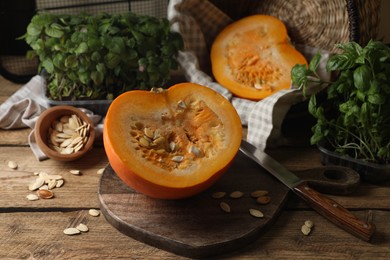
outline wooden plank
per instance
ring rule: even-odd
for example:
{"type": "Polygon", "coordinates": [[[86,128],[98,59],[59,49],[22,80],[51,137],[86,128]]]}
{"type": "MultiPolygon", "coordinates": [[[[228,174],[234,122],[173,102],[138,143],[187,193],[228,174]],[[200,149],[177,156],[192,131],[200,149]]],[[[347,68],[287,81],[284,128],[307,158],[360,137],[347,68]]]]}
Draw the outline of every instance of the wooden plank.
{"type": "Polygon", "coordinates": [[[103,148],[95,148],[86,155],[78,160],[70,162],[60,162],[49,159],[41,162],[37,161],[29,147],[1,147],[0,160],[0,178],[2,185],[2,197],[0,201],[0,208],[28,208],[32,209],[43,208],[79,208],[98,207],[97,192],[97,187],[100,177],[97,173],[97,169],[104,168],[107,164],[107,159],[103,148]],[[28,194],[33,193],[28,190],[28,185],[36,179],[33,173],[42,171],[51,174],[58,174],[64,177],[65,183],[63,187],[55,189],[55,198],[48,200],[29,201],[25,198],[28,194]],[[8,160],[13,160],[17,162],[19,166],[15,171],[7,167],[8,160]],[[79,169],[82,175],[72,175],[69,171],[72,169],[79,169]]]}
{"type": "MultiPolygon", "coordinates": [[[[1,213],[0,238],[0,259],[120,259],[185,259],[176,255],[160,250],[137,241],[124,235],[111,226],[103,217],[90,217],[86,209],[66,212],[53,211],[45,212],[25,212],[1,213]],[[79,223],[85,223],[89,228],[89,232],[70,237],[63,234],[65,228],[75,226],[79,223]]],[[[313,211],[282,211],[282,213],[273,225],[263,233],[252,243],[232,252],[219,256],[224,259],[377,259],[388,259],[390,252],[390,241],[386,238],[390,228],[390,211],[373,211],[374,221],[378,229],[371,243],[362,241],[331,224],[313,211]],[[316,225],[309,236],[304,236],[299,230],[306,219],[312,220],[316,225]]],[[[366,216],[366,211],[355,212],[361,217],[366,216]]]]}
{"type": "Polygon", "coordinates": [[[6,130],[0,129],[0,146],[11,145],[18,145],[27,146],[28,144],[28,137],[32,130],[29,128],[25,128],[21,129],[11,130],[6,130]]]}

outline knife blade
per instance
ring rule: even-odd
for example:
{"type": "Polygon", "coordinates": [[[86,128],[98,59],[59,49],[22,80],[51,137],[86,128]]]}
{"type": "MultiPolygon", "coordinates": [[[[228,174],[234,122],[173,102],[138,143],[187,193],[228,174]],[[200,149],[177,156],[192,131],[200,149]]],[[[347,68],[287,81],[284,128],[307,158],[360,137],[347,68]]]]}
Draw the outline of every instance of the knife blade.
{"type": "Polygon", "coordinates": [[[294,174],[266,153],[244,140],[242,140],[240,150],[247,156],[256,162],[280,181],[289,188],[302,199],[312,208],[324,217],[339,227],[353,235],[365,241],[370,241],[375,231],[375,225],[361,220],[354,215],[337,202],[309,187],[307,182],[301,179],[294,174]]]}

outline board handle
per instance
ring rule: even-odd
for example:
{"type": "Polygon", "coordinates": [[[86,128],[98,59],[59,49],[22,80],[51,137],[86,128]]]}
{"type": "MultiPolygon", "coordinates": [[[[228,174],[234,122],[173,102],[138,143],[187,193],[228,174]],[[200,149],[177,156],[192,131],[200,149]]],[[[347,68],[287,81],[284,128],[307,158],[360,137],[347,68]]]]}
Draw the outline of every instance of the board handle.
{"type": "Polygon", "coordinates": [[[293,190],[297,195],[303,199],[315,210],[320,214],[339,227],[343,229],[353,235],[365,241],[370,241],[375,231],[375,225],[370,223],[365,222],[359,219],[349,211],[342,206],[338,203],[326,196],[309,187],[306,182],[302,182],[302,183],[293,188],[293,190]]]}

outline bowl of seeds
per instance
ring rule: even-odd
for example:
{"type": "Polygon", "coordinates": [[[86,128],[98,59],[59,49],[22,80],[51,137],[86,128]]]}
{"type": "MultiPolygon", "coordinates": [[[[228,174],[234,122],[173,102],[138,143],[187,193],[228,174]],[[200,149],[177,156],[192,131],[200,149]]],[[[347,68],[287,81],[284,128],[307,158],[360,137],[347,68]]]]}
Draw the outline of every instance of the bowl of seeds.
{"type": "Polygon", "coordinates": [[[95,130],[92,122],[86,114],[81,110],[75,107],[69,106],[54,106],[44,111],[39,117],[35,126],[35,136],[36,142],[44,154],[50,158],[59,161],[71,161],[80,158],[92,148],[95,137],[95,130]]]}

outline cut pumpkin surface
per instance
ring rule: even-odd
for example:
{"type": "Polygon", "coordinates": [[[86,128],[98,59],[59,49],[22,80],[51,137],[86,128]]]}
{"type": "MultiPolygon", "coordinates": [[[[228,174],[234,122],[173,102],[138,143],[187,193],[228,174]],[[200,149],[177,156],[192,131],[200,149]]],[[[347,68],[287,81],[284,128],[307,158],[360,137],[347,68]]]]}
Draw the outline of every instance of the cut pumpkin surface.
{"type": "Polygon", "coordinates": [[[225,172],[232,162],[239,148],[242,135],[242,128],[240,119],[235,109],[229,101],[216,92],[206,87],[191,83],[182,83],[171,87],[167,90],[158,93],[147,91],[136,90],[125,93],[114,100],[107,113],[104,128],[103,137],[105,149],[110,163],[117,175],[128,185],[132,188],[151,197],[165,199],[175,199],[188,197],[196,194],[208,188],[225,172]]]}
{"type": "Polygon", "coordinates": [[[237,21],[229,25],[223,30],[220,33],[213,42],[210,55],[212,67],[212,72],[217,82],[228,89],[236,96],[253,100],[260,100],[282,89],[288,89],[291,85],[291,70],[294,65],[299,64],[307,64],[306,58],[290,44],[286,28],[282,21],[273,16],[263,15],[253,15],[237,21]]]}

